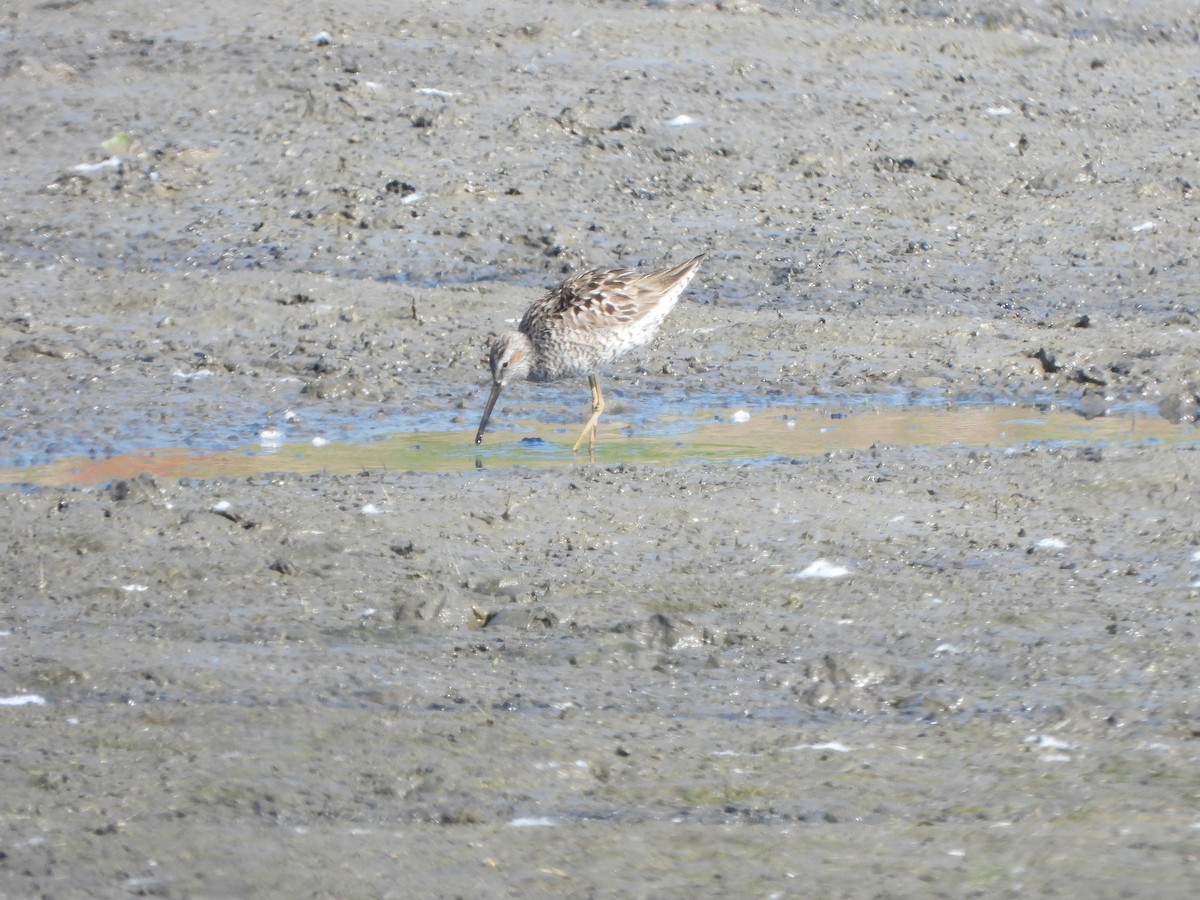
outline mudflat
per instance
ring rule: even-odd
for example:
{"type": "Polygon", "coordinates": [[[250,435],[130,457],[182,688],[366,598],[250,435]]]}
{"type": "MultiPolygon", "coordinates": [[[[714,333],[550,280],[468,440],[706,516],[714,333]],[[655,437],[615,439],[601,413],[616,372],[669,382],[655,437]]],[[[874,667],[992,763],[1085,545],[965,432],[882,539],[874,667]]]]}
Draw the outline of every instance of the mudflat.
{"type": "Polygon", "coordinates": [[[1191,4],[989,5],[989,13],[948,15],[942,5],[609,3],[291,6],[252,13],[224,0],[177,9],[121,1],[18,3],[1,18],[0,379],[4,386],[0,656],[0,893],[11,896],[1138,896],[1193,896],[1198,879],[1196,613],[1200,592],[1200,516],[1197,512],[1198,265],[1195,51],[1200,23],[1191,4]],[[507,389],[479,461],[449,472],[413,471],[145,474],[86,483],[53,475],[55,460],[246,447],[272,428],[295,440],[431,432],[469,457],[487,388],[486,345],[551,284],[588,265],[670,265],[704,250],[709,257],[653,347],[612,370],[597,465],[567,453],[586,411],[586,383],[507,389]],[[778,452],[753,462],[624,459],[618,436],[654,432],[658,412],[716,406],[765,410],[819,401],[1059,407],[1093,417],[1128,412],[1177,426],[1176,439],[930,445],[888,439],[824,454],[778,452]],[[533,410],[550,426],[549,466],[502,463],[533,410]]]}

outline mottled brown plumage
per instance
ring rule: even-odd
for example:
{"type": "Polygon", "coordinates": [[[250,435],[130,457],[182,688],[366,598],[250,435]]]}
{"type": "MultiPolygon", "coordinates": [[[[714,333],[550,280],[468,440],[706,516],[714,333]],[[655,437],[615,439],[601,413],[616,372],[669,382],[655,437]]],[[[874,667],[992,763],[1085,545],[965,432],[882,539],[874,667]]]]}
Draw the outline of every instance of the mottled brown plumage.
{"type": "Polygon", "coordinates": [[[651,341],[665,317],[671,311],[703,260],[704,253],[674,267],[650,272],[620,269],[586,271],[565,281],[528,309],[515,331],[498,337],[491,350],[490,359],[493,386],[475,439],[479,444],[501,389],[511,381],[525,379],[542,383],[572,376],[588,376],[592,392],[592,415],[574,447],[575,451],[587,436],[590,450],[594,450],[596,424],[605,406],[599,384],[599,370],[625,353],[651,341]]]}

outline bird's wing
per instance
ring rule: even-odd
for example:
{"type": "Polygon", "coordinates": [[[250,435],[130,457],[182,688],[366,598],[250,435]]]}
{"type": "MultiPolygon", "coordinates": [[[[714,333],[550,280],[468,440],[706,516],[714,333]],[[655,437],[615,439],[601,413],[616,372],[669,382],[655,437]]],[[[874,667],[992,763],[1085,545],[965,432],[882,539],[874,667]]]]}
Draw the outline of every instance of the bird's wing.
{"type": "Polygon", "coordinates": [[[663,294],[661,286],[642,273],[627,268],[584,272],[561,285],[531,307],[522,320],[519,329],[528,333],[530,329],[547,328],[575,331],[595,331],[634,322],[653,310],[663,294]]]}

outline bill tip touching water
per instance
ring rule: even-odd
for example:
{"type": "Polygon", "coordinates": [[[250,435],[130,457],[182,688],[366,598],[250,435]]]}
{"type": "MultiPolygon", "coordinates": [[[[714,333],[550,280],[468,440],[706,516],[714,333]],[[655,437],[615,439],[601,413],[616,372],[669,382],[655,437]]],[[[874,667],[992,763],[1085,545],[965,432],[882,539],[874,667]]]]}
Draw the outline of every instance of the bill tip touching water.
{"type": "Polygon", "coordinates": [[[702,253],[674,266],[647,272],[621,268],[587,270],[562,282],[527,310],[515,331],[500,335],[492,345],[489,362],[493,384],[474,441],[480,444],[501,390],[512,381],[546,382],[587,375],[592,395],[592,414],[572,449],[577,451],[586,437],[590,452],[594,452],[597,422],[605,407],[599,380],[600,370],[626,353],[650,342],[696,273],[706,254],[702,253]]]}

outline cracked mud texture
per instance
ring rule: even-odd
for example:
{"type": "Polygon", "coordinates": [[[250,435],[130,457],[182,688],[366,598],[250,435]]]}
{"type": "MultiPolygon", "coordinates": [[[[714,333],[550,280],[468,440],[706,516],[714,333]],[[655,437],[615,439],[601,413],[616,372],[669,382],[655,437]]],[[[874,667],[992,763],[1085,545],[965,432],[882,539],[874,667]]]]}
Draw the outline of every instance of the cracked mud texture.
{"type": "MultiPolygon", "coordinates": [[[[443,475],[404,473],[175,482],[145,477],[97,488],[3,490],[0,697],[45,700],[0,708],[0,893],[13,896],[1133,896],[1192,896],[1200,874],[1195,612],[1200,588],[1196,445],[897,448],[747,466],[585,466],[443,475]],[[838,578],[799,577],[819,560],[848,571],[838,578]]],[[[485,345],[545,287],[585,265],[662,264],[705,249],[711,256],[654,346],[605,380],[635,418],[642,393],[768,403],[853,395],[1070,404],[1093,416],[1118,403],[1186,423],[1198,404],[1197,18],[1191,4],[992,4],[977,16],[936,4],[645,4],[294,5],[255,13],[223,1],[179,10],[115,3],[16,3],[0,17],[4,193],[0,200],[0,455],[7,464],[160,446],[239,447],[290,409],[315,433],[332,423],[460,429],[469,443],[485,394],[485,345]]],[[[579,416],[584,386],[515,387],[498,410],[560,399],[563,421],[579,416]]]]}

